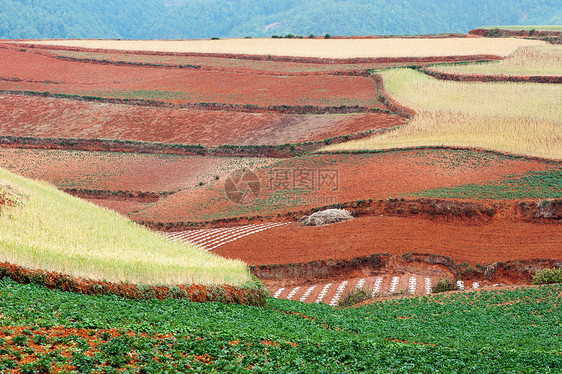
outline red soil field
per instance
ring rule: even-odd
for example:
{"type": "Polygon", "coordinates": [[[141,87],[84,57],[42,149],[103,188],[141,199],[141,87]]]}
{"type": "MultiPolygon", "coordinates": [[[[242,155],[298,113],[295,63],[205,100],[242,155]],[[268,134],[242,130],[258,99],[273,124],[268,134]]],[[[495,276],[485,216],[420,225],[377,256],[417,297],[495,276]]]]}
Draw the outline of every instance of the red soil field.
{"type": "Polygon", "coordinates": [[[350,221],[319,227],[306,227],[295,224],[275,228],[252,235],[221,246],[213,252],[225,257],[240,259],[252,265],[296,263],[316,260],[345,259],[377,253],[387,252],[391,254],[400,255],[407,252],[429,253],[451,257],[458,263],[467,262],[472,265],[479,264],[489,264],[500,261],[542,259],[562,259],[562,252],[559,247],[562,242],[562,232],[557,225],[504,222],[470,225],[459,223],[446,223],[417,218],[385,217],[362,217],[350,221]]]}
{"type": "Polygon", "coordinates": [[[237,112],[176,109],[117,104],[107,104],[50,98],[4,95],[0,95],[0,134],[6,136],[59,138],[112,139],[181,144],[199,144],[209,147],[214,147],[226,144],[247,145],[272,145],[316,141],[332,137],[376,129],[403,125],[406,121],[399,116],[383,113],[369,113],[350,115],[293,115],[274,113],[245,113],[237,112]]]}
{"type": "Polygon", "coordinates": [[[484,152],[445,149],[441,150],[413,150],[389,152],[377,154],[359,154],[341,155],[319,154],[278,161],[266,167],[254,170],[261,181],[260,197],[248,205],[237,205],[227,198],[222,180],[194,190],[184,191],[163,199],[159,203],[131,216],[135,220],[162,222],[202,221],[241,216],[270,215],[365,199],[383,199],[402,196],[422,190],[468,184],[481,184],[502,179],[504,176],[525,173],[531,171],[544,171],[553,166],[543,161],[508,158],[484,152]],[[314,177],[314,186],[295,186],[303,172],[314,177]],[[338,185],[331,184],[327,178],[320,187],[320,172],[327,176],[334,176],[338,185]]]}
{"type": "Polygon", "coordinates": [[[91,152],[53,150],[0,149],[0,167],[29,178],[48,181],[61,188],[95,189],[116,191],[171,192],[181,189],[194,188],[201,182],[208,183],[217,176],[223,179],[232,169],[266,164],[273,161],[268,159],[213,157],[199,157],[168,155],[91,152]]]}
{"type": "Polygon", "coordinates": [[[181,69],[165,69],[145,67],[92,64],[63,60],[53,57],[23,52],[7,48],[0,48],[0,90],[24,90],[112,98],[131,98],[146,99],[176,103],[214,103],[267,105],[326,106],[358,105],[373,108],[386,109],[376,98],[377,86],[374,80],[365,77],[345,76],[275,76],[181,69]]]}

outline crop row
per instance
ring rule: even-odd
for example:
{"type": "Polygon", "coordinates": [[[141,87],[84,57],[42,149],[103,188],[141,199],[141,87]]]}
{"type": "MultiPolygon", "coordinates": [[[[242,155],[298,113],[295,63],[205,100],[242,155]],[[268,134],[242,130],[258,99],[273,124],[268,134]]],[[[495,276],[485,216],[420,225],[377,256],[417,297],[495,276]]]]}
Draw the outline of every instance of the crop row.
{"type": "MultiPolygon", "coordinates": [[[[315,284],[303,286],[289,287],[275,287],[268,290],[274,298],[290,300],[297,300],[308,303],[326,303],[332,306],[338,305],[342,296],[356,289],[360,289],[369,292],[369,296],[372,298],[385,295],[389,295],[393,296],[398,295],[430,294],[432,289],[432,285],[437,282],[438,278],[422,277],[413,275],[408,277],[384,274],[380,276],[355,280],[348,279],[338,283],[315,284]]],[[[473,288],[478,288],[478,282],[473,282],[473,288]]],[[[458,281],[464,285],[463,281],[458,281]]]]}
{"type": "Polygon", "coordinates": [[[279,223],[269,223],[238,226],[230,228],[205,229],[184,231],[165,234],[165,236],[172,240],[189,243],[209,251],[213,250],[221,246],[247,236],[265,231],[270,229],[288,224],[288,223],[277,222],[279,223]]]}

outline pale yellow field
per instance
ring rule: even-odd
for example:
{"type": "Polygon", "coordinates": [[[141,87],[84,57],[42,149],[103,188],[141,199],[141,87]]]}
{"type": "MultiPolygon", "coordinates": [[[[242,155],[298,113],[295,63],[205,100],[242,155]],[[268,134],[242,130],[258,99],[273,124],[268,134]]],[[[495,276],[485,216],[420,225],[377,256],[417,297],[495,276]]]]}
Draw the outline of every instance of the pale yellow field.
{"type": "Polygon", "coordinates": [[[223,258],[195,247],[171,241],[113,212],[96,206],[88,202],[65,194],[45,182],[35,182],[0,169],[0,186],[9,186],[9,190],[15,192],[20,204],[0,211],[0,261],[7,262],[35,269],[40,269],[93,279],[117,282],[124,281],[143,284],[230,284],[239,285],[249,282],[250,276],[246,264],[240,261],[223,258]]]}
{"type": "Polygon", "coordinates": [[[528,155],[562,159],[562,109],[559,102],[562,97],[562,86],[553,84],[501,83],[463,83],[437,80],[409,69],[388,70],[382,74],[388,94],[400,103],[415,110],[417,114],[409,124],[390,133],[359,140],[326,147],[321,150],[351,150],[382,149],[428,145],[467,146],[477,147],[528,155]]]}
{"type": "Polygon", "coordinates": [[[518,48],[526,46],[537,46],[547,44],[541,41],[510,38],[454,38],[432,39],[328,39],[284,39],[261,38],[257,39],[186,40],[85,40],[52,40],[32,41],[37,44],[108,49],[146,51],[177,52],[216,53],[262,55],[306,57],[331,58],[360,58],[393,57],[458,56],[487,54],[491,55],[506,56],[510,54],[518,48]]]}
{"type": "Polygon", "coordinates": [[[562,45],[544,45],[546,46],[528,47],[523,47],[517,50],[505,60],[497,62],[478,64],[439,66],[435,66],[430,69],[448,73],[465,74],[509,75],[520,75],[524,76],[537,75],[559,76],[562,75],[562,45]]]}

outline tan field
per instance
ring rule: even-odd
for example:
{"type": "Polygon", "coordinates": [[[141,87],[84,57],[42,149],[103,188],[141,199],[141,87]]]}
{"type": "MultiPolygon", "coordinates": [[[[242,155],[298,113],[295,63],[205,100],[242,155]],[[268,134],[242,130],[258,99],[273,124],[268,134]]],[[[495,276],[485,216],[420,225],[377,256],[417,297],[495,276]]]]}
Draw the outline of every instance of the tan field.
{"type": "Polygon", "coordinates": [[[140,51],[211,53],[262,55],[325,58],[369,58],[386,57],[391,58],[445,56],[490,55],[507,56],[520,47],[546,45],[543,41],[508,38],[499,38],[495,39],[473,38],[416,39],[406,38],[378,39],[272,39],[260,38],[256,39],[187,40],[55,40],[31,41],[35,44],[89,48],[140,51]]]}
{"type": "Polygon", "coordinates": [[[478,64],[438,66],[431,69],[447,73],[464,74],[506,75],[522,75],[526,76],[539,75],[558,76],[562,75],[562,46],[558,45],[544,45],[546,46],[527,47],[523,47],[517,50],[505,60],[497,62],[478,64]]]}
{"type": "Polygon", "coordinates": [[[377,149],[431,145],[463,146],[478,147],[520,154],[562,159],[562,110],[559,105],[562,94],[562,86],[553,84],[504,83],[463,83],[437,80],[411,70],[401,69],[386,72],[382,74],[388,94],[400,103],[415,110],[417,114],[409,124],[395,131],[383,135],[326,147],[321,150],[354,150],[377,149]]]}

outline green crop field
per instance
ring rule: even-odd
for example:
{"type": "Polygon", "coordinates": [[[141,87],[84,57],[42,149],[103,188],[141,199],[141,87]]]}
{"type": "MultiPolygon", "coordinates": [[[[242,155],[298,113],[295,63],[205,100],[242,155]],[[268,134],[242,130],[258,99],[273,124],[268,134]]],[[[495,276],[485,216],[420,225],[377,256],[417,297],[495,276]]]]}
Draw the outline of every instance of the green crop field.
{"type": "Polygon", "coordinates": [[[562,170],[558,169],[545,172],[536,172],[528,173],[522,176],[512,176],[504,178],[503,180],[481,185],[469,184],[455,187],[451,187],[427,190],[416,193],[415,196],[426,197],[453,198],[474,199],[558,199],[562,198],[562,170]]]}
{"type": "Polygon", "coordinates": [[[43,372],[64,367],[67,372],[117,372],[117,368],[125,368],[126,372],[155,373],[183,372],[189,369],[200,372],[255,372],[264,373],[296,372],[339,373],[343,372],[400,373],[500,373],[553,373],[562,371],[562,315],[560,311],[562,284],[533,288],[446,294],[435,296],[391,300],[349,309],[338,309],[323,305],[269,299],[269,306],[264,308],[210,303],[202,304],[176,300],[132,301],[106,296],[93,297],[50,290],[34,285],[21,285],[5,279],[0,281],[0,356],[0,368],[4,372],[18,368],[24,372],[43,372]]]}

